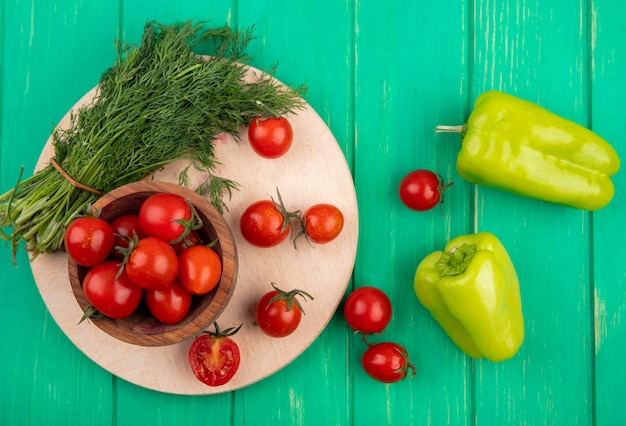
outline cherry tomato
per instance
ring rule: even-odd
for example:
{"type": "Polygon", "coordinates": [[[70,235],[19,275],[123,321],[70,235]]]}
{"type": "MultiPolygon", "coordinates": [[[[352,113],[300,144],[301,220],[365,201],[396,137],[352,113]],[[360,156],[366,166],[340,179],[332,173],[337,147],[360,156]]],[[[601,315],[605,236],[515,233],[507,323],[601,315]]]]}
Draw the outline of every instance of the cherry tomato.
{"type": "Polygon", "coordinates": [[[64,244],[68,255],[79,265],[89,267],[96,265],[104,261],[109,255],[112,249],[114,241],[114,237],[113,232],[109,223],[99,218],[91,217],[80,217],[72,221],[65,230],[64,239],[64,244]]]}
{"type": "Polygon", "coordinates": [[[280,157],[286,153],[292,145],[293,137],[293,130],[288,120],[283,117],[263,119],[260,115],[253,120],[248,129],[248,136],[251,146],[256,153],[263,157],[272,159],[280,157]]]}
{"type": "Polygon", "coordinates": [[[382,332],[390,322],[392,314],[392,308],[391,303],[387,295],[380,289],[373,287],[365,286],[354,290],[347,298],[344,307],[344,316],[349,326],[354,330],[366,334],[382,332]]]}
{"type": "Polygon", "coordinates": [[[208,293],[220,282],[222,271],[222,263],[218,254],[212,249],[206,246],[198,245],[186,249],[179,254],[179,263],[178,278],[183,287],[189,292],[195,295],[203,295],[208,293]]]}
{"type": "Polygon", "coordinates": [[[87,273],[83,281],[83,291],[87,299],[91,305],[105,316],[115,319],[123,318],[133,313],[140,303],[142,296],[142,289],[131,282],[126,273],[122,271],[119,277],[115,279],[120,267],[118,262],[114,260],[109,260],[92,267],[87,273]]]}
{"type": "Polygon", "coordinates": [[[121,260],[125,257],[123,253],[118,250],[118,248],[127,249],[135,234],[139,240],[146,236],[139,225],[139,220],[137,214],[127,214],[118,217],[111,221],[110,223],[114,236],[113,248],[111,252],[111,256],[116,259],[121,260]]]}
{"type": "Polygon", "coordinates": [[[170,285],[163,289],[153,289],[145,291],[145,297],[146,303],[151,314],[158,320],[166,324],[176,324],[185,318],[190,308],[192,300],[192,295],[176,280],[170,285]]]}
{"type": "Polygon", "coordinates": [[[240,352],[238,346],[234,340],[229,337],[233,335],[239,330],[241,326],[235,329],[230,328],[221,332],[215,322],[215,332],[205,332],[194,340],[189,350],[188,356],[191,369],[195,376],[202,382],[210,386],[220,386],[230,381],[235,374],[240,364],[240,352]]]}
{"type": "Polygon", "coordinates": [[[250,244],[264,248],[276,246],[286,239],[291,229],[290,217],[298,217],[296,213],[287,212],[285,208],[279,193],[278,192],[279,202],[277,203],[272,200],[264,200],[258,201],[250,205],[243,213],[240,219],[240,228],[242,235],[250,244]]]}
{"type": "Polygon", "coordinates": [[[407,351],[401,346],[395,343],[389,342],[385,342],[372,345],[366,350],[361,359],[362,366],[368,375],[378,381],[385,383],[393,383],[402,380],[410,373],[410,377],[415,376],[415,367],[410,363],[407,351]]]}
{"type": "Polygon", "coordinates": [[[431,209],[437,205],[442,199],[443,191],[453,184],[444,185],[442,179],[436,174],[428,170],[415,170],[406,175],[402,180],[399,187],[399,195],[402,202],[411,209],[419,211],[426,211],[431,209]]]}
{"type": "Polygon", "coordinates": [[[303,217],[303,224],[305,233],[308,239],[316,243],[321,244],[327,243],[333,240],[339,235],[343,228],[344,222],[344,218],[342,212],[334,205],[323,203],[313,205],[307,209],[303,217]]]}
{"type": "Polygon", "coordinates": [[[148,289],[162,289],[170,285],[178,275],[178,258],[173,248],[166,242],[157,238],[147,237],[138,242],[136,247],[132,251],[125,266],[125,270],[130,280],[140,287],[148,289]]]}
{"type": "Polygon", "coordinates": [[[260,329],[266,334],[272,337],[284,337],[293,333],[297,328],[301,321],[301,317],[303,312],[302,307],[296,297],[298,295],[304,298],[308,297],[313,300],[312,296],[305,292],[297,289],[289,292],[285,292],[276,287],[275,283],[271,283],[274,290],[263,295],[259,301],[256,308],[256,322],[260,329]]]}
{"type": "Polygon", "coordinates": [[[176,252],[180,253],[184,250],[190,247],[203,244],[202,238],[198,232],[194,230],[191,230],[188,235],[178,241],[174,243],[170,243],[176,252]]]}
{"type": "Polygon", "coordinates": [[[144,200],[140,208],[138,216],[141,228],[147,236],[152,237],[159,238],[167,242],[173,241],[179,238],[190,229],[192,221],[192,210],[190,205],[184,198],[179,195],[170,193],[157,193],[144,200]]]}

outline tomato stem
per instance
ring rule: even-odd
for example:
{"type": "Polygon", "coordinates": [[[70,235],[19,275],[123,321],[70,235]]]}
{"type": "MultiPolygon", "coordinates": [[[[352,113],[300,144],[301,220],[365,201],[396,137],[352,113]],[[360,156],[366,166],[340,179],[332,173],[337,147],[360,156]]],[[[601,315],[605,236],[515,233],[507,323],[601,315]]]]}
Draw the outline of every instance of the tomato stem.
{"type": "Polygon", "coordinates": [[[280,300],[284,300],[287,307],[287,311],[290,311],[292,309],[292,305],[295,304],[304,315],[305,313],[300,303],[296,298],[297,294],[306,300],[307,296],[310,300],[314,300],[313,296],[306,292],[298,289],[296,289],[286,292],[282,290],[277,287],[276,283],[272,282],[271,284],[274,289],[278,294],[269,300],[266,308],[270,306],[273,303],[280,300]]]}
{"type": "Polygon", "coordinates": [[[77,324],[81,324],[84,320],[89,319],[99,319],[103,317],[103,314],[97,309],[92,305],[88,305],[85,309],[83,315],[80,320],[77,324]]]}
{"type": "Polygon", "coordinates": [[[276,189],[278,200],[278,204],[272,197],[272,201],[274,206],[283,217],[283,223],[280,232],[284,232],[291,223],[291,219],[297,218],[300,223],[299,210],[292,212],[288,211],[285,206],[281,195],[277,187],[276,189]]]}
{"type": "Polygon", "coordinates": [[[212,332],[207,330],[202,333],[204,333],[212,336],[218,338],[231,336],[237,333],[241,328],[243,324],[243,323],[236,327],[231,327],[224,330],[221,330],[217,322],[213,323],[215,330],[216,331],[212,332]]]}

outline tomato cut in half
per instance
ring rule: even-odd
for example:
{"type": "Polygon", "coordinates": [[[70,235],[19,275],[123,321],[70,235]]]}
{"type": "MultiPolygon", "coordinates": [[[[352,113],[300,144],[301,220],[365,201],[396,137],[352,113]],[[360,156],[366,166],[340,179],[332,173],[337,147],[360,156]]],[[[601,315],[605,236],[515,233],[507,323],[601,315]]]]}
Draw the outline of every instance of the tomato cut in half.
{"type": "Polygon", "coordinates": [[[188,352],[188,357],[191,369],[197,379],[209,386],[220,386],[225,384],[230,381],[237,371],[240,364],[240,351],[238,345],[230,336],[234,335],[242,326],[221,331],[215,322],[215,332],[206,331],[194,340],[188,352]]]}

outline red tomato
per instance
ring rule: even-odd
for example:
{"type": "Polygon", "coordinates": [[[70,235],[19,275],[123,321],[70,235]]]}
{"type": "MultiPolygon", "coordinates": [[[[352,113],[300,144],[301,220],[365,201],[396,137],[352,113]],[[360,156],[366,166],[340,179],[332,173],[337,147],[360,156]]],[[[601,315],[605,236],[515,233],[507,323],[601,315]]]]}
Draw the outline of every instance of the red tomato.
{"type": "Polygon", "coordinates": [[[368,375],[378,381],[385,383],[393,383],[404,379],[411,369],[410,377],[415,376],[415,367],[411,364],[406,350],[401,346],[395,343],[388,342],[371,345],[363,355],[361,360],[362,366],[368,375]]]}
{"type": "Polygon", "coordinates": [[[167,324],[176,324],[185,318],[190,308],[192,300],[192,295],[176,280],[170,285],[163,289],[158,289],[146,290],[145,295],[146,303],[151,314],[158,320],[167,324]]]}
{"type": "Polygon", "coordinates": [[[444,185],[442,179],[436,174],[427,170],[415,170],[406,175],[401,182],[399,188],[399,195],[402,202],[411,209],[419,211],[424,211],[432,209],[442,200],[443,191],[453,184],[444,185]]]}
{"type": "Polygon", "coordinates": [[[257,305],[256,310],[256,322],[260,329],[266,334],[272,337],[284,337],[293,333],[297,328],[300,322],[303,311],[301,305],[295,296],[307,297],[313,300],[312,296],[305,292],[297,289],[289,292],[285,292],[276,287],[274,283],[271,284],[274,290],[269,292],[262,296],[257,305]]]}
{"type": "Polygon", "coordinates": [[[129,246],[129,242],[133,240],[135,233],[138,239],[143,239],[145,235],[140,226],[138,216],[134,214],[127,214],[118,217],[111,221],[110,223],[114,236],[114,242],[111,254],[115,259],[122,260],[125,258],[124,254],[117,249],[121,247],[126,250],[129,246]]]}
{"type": "Polygon", "coordinates": [[[123,318],[133,313],[140,303],[142,296],[142,289],[131,282],[124,270],[117,279],[115,279],[120,267],[118,262],[114,260],[108,260],[93,267],[88,271],[83,281],[83,291],[87,299],[91,305],[105,316],[115,319],[123,318]]]}
{"type": "Polygon", "coordinates": [[[283,117],[263,119],[260,115],[253,120],[248,129],[248,136],[251,146],[256,153],[263,157],[272,159],[280,157],[286,153],[292,145],[293,137],[293,130],[288,120],[283,117]]]}
{"type": "Polygon", "coordinates": [[[198,232],[194,230],[191,230],[188,235],[181,239],[181,240],[174,243],[170,243],[176,252],[180,253],[184,250],[190,247],[203,244],[202,238],[198,232]]]}
{"type": "Polygon", "coordinates": [[[159,238],[167,242],[171,242],[179,238],[190,229],[192,222],[192,210],[189,202],[179,195],[170,193],[157,193],[147,198],[142,204],[139,211],[139,221],[141,228],[147,236],[159,238]]]}
{"type": "Polygon", "coordinates": [[[104,261],[109,255],[112,249],[114,240],[113,232],[109,224],[105,221],[99,218],[91,217],[80,217],[72,221],[65,230],[64,239],[64,244],[68,255],[79,265],[89,267],[96,265],[104,261]]]}
{"type": "Polygon", "coordinates": [[[339,235],[343,228],[344,222],[344,218],[342,212],[335,206],[330,204],[323,203],[316,204],[307,209],[303,217],[303,224],[305,233],[308,239],[316,243],[321,244],[327,243],[333,240],[339,235]]]}
{"type": "Polygon", "coordinates": [[[271,200],[264,200],[258,201],[250,205],[243,213],[240,219],[240,228],[242,235],[247,241],[253,245],[266,248],[276,246],[286,239],[291,229],[290,218],[299,216],[296,213],[288,212],[285,208],[279,193],[279,204],[271,200]]]}
{"type": "Polygon", "coordinates": [[[219,255],[213,250],[207,246],[197,245],[186,249],[179,254],[179,263],[178,278],[183,287],[192,294],[199,295],[203,295],[209,293],[219,283],[222,272],[222,264],[219,255]]]}
{"type": "Polygon", "coordinates": [[[349,326],[354,330],[366,334],[382,332],[390,322],[392,314],[392,308],[391,303],[387,295],[380,289],[373,287],[365,286],[355,290],[347,297],[344,307],[344,316],[349,326]]]}
{"type": "Polygon", "coordinates": [[[237,343],[229,337],[236,333],[241,326],[235,329],[230,328],[221,332],[215,322],[215,332],[205,332],[194,340],[189,350],[188,356],[191,369],[195,376],[204,383],[210,386],[219,386],[225,384],[235,375],[240,363],[240,353],[237,343]]]}
{"type": "Polygon", "coordinates": [[[166,242],[157,238],[147,237],[138,242],[136,247],[132,251],[125,266],[125,270],[132,282],[143,288],[150,289],[162,289],[168,286],[176,279],[178,272],[178,258],[173,248],[166,242]]]}

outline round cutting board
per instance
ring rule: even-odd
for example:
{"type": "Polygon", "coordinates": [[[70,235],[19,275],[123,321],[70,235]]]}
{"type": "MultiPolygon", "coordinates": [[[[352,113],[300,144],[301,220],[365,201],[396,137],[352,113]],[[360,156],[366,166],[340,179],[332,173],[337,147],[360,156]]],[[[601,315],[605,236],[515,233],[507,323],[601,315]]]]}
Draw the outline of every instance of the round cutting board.
{"type": "MultiPolygon", "coordinates": [[[[265,160],[251,150],[245,129],[238,142],[228,135],[222,135],[215,140],[215,153],[220,163],[216,175],[236,181],[240,186],[226,202],[228,209],[223,216],[234,234],[239,262],[236,286],[230,302],[217,321],[221,329],[242,325],[241,330],[233,337],[241,350],[241,361],[239,369],[231,381],[221,387],[209,387],[197,380],[190,369],[187,356],[193,337],[175,345],[156,347],[136,346],[113,338],[88,321],[77,324],[83,313],[73,294],[69,281],[67,255],[62,252],[40,255],[31,262],[34,277],[45,304],[61,329],[84,354],[109,372],[131,383],[161,392],[192,395],[213,394],[239,389],[271,375],[292,361],[308,347],[324,329],[336,310],[347,288],[355,262],[358,234],[358,210],[353,180],[343,153],[329,129],[315,111],[307,103],[304,109],[288,117],[295,133],[291,149],[282,158],[265,160]],[[304,211],[313,204],[325,202],[335,204],[344,214],[345,222],[343,231],[335,240],[323,245],[310,244],[301,238],[296,251],[289,240],[274,248],[257,248],[246,242],[239,231],[239,218],[247,206],[258,200],[275,198],[278,188],[287,209],[304,211]],[[257,302],[265,292],[270,291],[272,282],[285,291],[298,288],[312,295],[315,300],[302,302],[306,313],[298,329],[290,336],[279,339],[268,337],[254,324],[254,311],[257,302]]],[[[156,180],[178,183],[178,172],[189,164],[183,159],[172,162],[154,176],[156,180]]],[[[35,170],[45,167],[55,154],[50,137],[41,154],[35,170]]],[[[74,111],[93,100],[97,92],[95,87],[73,106],[74,111]]],[[[191,189],[204,179],[202,175],[191,173],[191,189]]],[[[63,128],[69,125],[71,110],[58,125],[63,128]]],[[[247,78],[252,79],[261,72],[250,67],[247,78]]]]}

